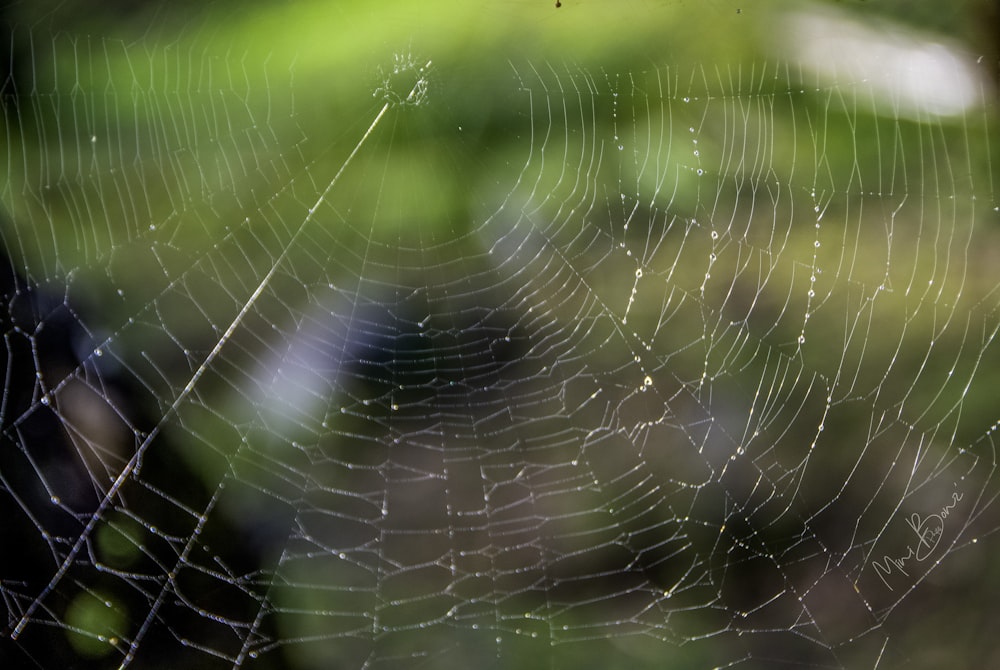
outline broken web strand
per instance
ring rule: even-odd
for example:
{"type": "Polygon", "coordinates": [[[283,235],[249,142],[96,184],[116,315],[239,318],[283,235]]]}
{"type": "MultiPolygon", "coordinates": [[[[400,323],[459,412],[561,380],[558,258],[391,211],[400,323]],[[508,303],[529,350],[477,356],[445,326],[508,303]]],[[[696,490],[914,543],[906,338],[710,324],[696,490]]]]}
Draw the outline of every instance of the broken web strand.
{"type": "MultiPolygon", "coordinates": [[[[429,60],[421,65],[410,52],[394,54],[392,66],[385,70],[380,70],[381,83],[372,96],[382,98],[385,102],[366,132],[311,210],[310,215],[316,210],[339,179],[386,113],[393,107],[416,106],[424,103],[429,91],[429,76],[433,63],[429,60]],[[413,82],[405,96],[399,93],[401,83],[409,79],[413,82]]],[[[278,644],[274,642],[262,647],[258,632],[268,614],[266,605],[271,602],[269,594],[265,593],[252,623],[242,640],[242,646],[234,660],[234,667],[242,666],[248,659],[255,659],[278,644]]],[[[278,582],[282,567],[291,557],[287,549],[283,549],[275,571],[269,581],[269,592],[278,582]]],[[[377,605],[371,617],[370,634],[376,639],[380,634],[379,609],[377,605]]],[[[362,262],[362,271],[369,261],[374,234],[368,234],[366,238],[362,262]]],[[[347,321],[354,325],[359,319],[358,308],[359,300],[353,300],[347,321]]],[[[340,354],[341,359],[346,358],[349,338],[345,337],[340,354]]],[[[387,499],[384,493],[380,507],[382,516],[387,516],[387,499]]],[[[355,296],[361,296],[360,284],[364,279],[363,270],[358,276],[358,285],[355,290],[355,296]]],[[[347,560],[347,555],[341,551],[339,555],[342,560],[347,560]]],[[[383,537],[385,530],[380,526],[378,532],[383,537]]],[[[323,421],[324,428],[329,428],[329,421],[323,421]]],[[[393,402],[390,406],[394,412],[397,407],[393,402]]],[[[292,446],[299,449],[298,444],[293,441],[292,446]]],[[[382,567],[381,561],[378,567],[380,576],[382,567]]],[[[329,288],[334,290],[334,285],[330,283],[329,288]]],[[[341,411],[347,410],[343,405],[341,411]]]]}
{"type": "MultiPolygon", "coordinates": [[[[426,92],[427,80],[421,75],[403,100],[387,98],[360,139],[332,179],[327,184],[305,216],[290,240],[219,339],[159,421],[138,446],[134,454],[112,483],[75,542],[45,588],[27,607],[10,635],[15,641],[28,625],[34,613],[66,574],[121,488],[129,478],[138,476],[144,455],[169,419],[173,417],[187,397],[192,393],[205,373],[242,323],[278,271],[317,211],[385,115],[396,103],[414,104],[421,101],[426,92]]],[[[130,664],[147,629],[155,618],[169,587],[164,587],[132,642],[120,668],[130,664]]],[[[217,490],[208,507],[199,517],[198,526],[185,545],[175,569],[183,564],[198,538],[198,530],[205,522],[218,496],[217,490]]],[[[425,67],[429,68],[431,64],[429,60],[425,67]]]]}

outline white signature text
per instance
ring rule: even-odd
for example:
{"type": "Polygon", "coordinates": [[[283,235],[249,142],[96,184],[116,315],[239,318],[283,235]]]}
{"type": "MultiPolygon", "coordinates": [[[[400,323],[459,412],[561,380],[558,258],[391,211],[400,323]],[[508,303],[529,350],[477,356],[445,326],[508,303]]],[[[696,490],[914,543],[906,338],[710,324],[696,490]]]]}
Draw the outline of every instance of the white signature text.
{"type": "Polygon", "coordinates": [[[951,512],[962,499],[963,494],[959,492],[953,492],[951,498],[951,502],[940,509],[938,513],[925,516],[913,512],[906,521],[907,525],[914,534],[915,538],[908,547],[905,554],[894,556],[885,555],[882,560],[873,563],[873,569],[886,587],[893,590],[886,577],[892,573],[897,572],[905,576],[910,576],[905,567],[912,561],[921,562],[931,556],[943,536],[946,520],[951,512]]]}

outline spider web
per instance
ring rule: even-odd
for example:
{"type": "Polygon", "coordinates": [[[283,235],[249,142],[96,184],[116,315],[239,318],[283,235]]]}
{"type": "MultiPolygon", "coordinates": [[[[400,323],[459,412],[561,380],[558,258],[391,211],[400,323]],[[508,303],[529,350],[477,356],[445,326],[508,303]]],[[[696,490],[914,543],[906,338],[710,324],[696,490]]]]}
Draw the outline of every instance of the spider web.
{"type": "Polygon", "coordinates": [[[832,72],[809,58],[592,67],[513,55],[484,67],[409,46],[367,65],[364,90],[322,76],[307,57],[250,59],[210,38],[129,40],[58,30],[40,22],[11,30],[12,75],[4,88],[4,342],[6,357],[0,452],[0,588],[5,615],[0,657],[17,667],[604,667],[627,662],[650,667],[891,667],[995,651],[981,621],[995,578],[987,560],[994,529],[997,330],[997,201],[992,161],[994,103],[976,67],[945,60],[954,79],[975,75],[970,101],[911,99],[846,59],[832,72]]]}

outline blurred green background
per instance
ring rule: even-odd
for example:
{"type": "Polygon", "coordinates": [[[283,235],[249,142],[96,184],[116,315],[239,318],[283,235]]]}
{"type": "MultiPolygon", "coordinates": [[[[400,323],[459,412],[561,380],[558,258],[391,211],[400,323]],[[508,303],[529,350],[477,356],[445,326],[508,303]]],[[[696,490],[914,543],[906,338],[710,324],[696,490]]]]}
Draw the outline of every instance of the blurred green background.
{"type": "Polygon", "coordinates": [[[996,4],[984,1],[956,3],[597,0],[420,3],[379,2],[6,3],[2,244],[16,276],[55,300],[35,307],[26,322],[72,333],[73,359],[51,356],[16,318],[18,289],[9,290],[8,356],[31,368],[23,409],[4,415],[9,528],[31,551],[3,565],[9,623],[1,652],[22,663],[112,668],[136,655],[138,667],[506,667],[833,667],[982,665],[997,661],[986,609],[998,579],[985,547],[992,531],[997,315],[996,4]],[[961,523],[946,526],[940,564],[884,590],[870,562],[907,551],[906,514],[940,509],[954,490],[962,493],[961,523]],[[18,642],[8,636],[81,532],[92,538],[18,642]],[[344,360],[319,357],[326,381],[280,383],[298,344],[322,352],[335,341],[344,360]],[[46,417],[66,445],[46,451],[24,417],[46,417]],[[93,516],[112,479],[134,467],[124,492],[93,516]],[[361,335],[338,331],[338,314],[362,322],[361,335]],[[941,101],[917,83],[955,86],[941,101]]]}

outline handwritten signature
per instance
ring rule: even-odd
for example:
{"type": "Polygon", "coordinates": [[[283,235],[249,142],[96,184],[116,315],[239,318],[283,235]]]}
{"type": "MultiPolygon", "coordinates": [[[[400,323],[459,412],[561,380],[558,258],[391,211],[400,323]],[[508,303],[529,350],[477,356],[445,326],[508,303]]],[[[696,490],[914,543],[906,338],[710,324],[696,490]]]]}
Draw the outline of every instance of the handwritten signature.
{"type": "Polygon", "coordinates": [[[906,522],[908,526],[916,536],[914,542],[909,545],[905,554],[893,557],[885,555],[882,560],[873,563],[873,570],[889,590],[894,590],[885,577],[896,571],[908,577],[909,573],[904,569],[910,561],[922,562],[932,555],[944,533],[945,520],[962,499],[963,494],[959,492],[953,492],[951,498],[951,502],[940,509],[938,513],[925,516],[915,513],[911,514],[906,522]]]}

